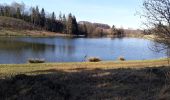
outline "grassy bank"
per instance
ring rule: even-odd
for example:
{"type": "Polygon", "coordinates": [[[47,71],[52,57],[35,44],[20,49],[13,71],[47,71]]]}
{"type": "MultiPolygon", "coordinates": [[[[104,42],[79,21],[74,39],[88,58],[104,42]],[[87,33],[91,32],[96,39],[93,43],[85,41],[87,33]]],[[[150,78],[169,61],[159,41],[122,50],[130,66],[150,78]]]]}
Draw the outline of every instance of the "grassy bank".
{"type": "Polygon", "coordinates": [[[9,65],[1,64],[0,67],[0,99],[5,100],[66,100],[167,100],[170,96],[169,88],[170,76],[170,67],[167,66],[167,59],[161,59],[159,60],[133,61],[115,62],[104,62],[92,63],[88,62],[80,63],[56,63],[34,64],[7,64],[9,65]]]}
{"type": "MultiPolygon", "coordinates": [[[[54,37],[58,36],[63,37],[77,37],[77,36],[67,34],[52,32],[47,31],[39,29],[35,30],[37,29],[33,30],[34,29],[30,30],[26,29],[22,29],[6,28],[0,28],[0,36],[11,37],[54,37]]],[[[141,34],[136,33],[136,34],[134,33],[132,34],[125,34],[124,38],[125,37],[140,38],[148,39],[152,40],[154,39],[153,37],[155,36],[151,35],[147,35],[141,34]]],[[[116,35],[115,37],[111,35],[106,35],[105,37],[112,38],[118,38],[116,35]]],[[[95,37],[97,36],[91,37],[91,36],[88,38],[102,38],[100,37],[95,37]]],[[[80,36],[78,37],[83,37],[84,36],[80,36]]]]}
{"type": "Polygon", "coordinates": [[[44,74],[42,73],[33,73],[40,70],[42,71],[42,72],[46,70],[60,70],[68,72],[74,72],[79,70],[80,69],[90,70],[99,69],[108,69],[125,68],[139,68],[161,66],[167,66],[168,62],[168,60],[166,59],[159,59],[157,60],[148,60],[130,61],[119,61],[97,62],[94,63],[92,62],[73,63],[53,63],[35,64],[1,64],[0,67],[0,76],[11,76],[19,74],[29,74],[27,75],[34,74],[44,74]]]}
{"type": "Polygon", "coordinates": [[[69,37],[69,35],[65,34],[58,33],[45,31],[43,30],[23,30],[9,29],[4,29],[6,28],[0,30],[0,36],[11,37],[52,37],[59,36],[63,37],[61,36],[65,37],[69,37]]]}

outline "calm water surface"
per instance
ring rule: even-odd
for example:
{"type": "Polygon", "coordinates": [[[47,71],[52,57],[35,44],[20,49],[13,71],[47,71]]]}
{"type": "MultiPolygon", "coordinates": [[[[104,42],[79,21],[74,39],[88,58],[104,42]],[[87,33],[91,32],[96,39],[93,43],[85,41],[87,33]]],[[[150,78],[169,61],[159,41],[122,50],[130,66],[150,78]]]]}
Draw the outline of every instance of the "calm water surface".
{"type": "Polygon", "coordinates": [[[0,40],[0,63],[2,64],[21,63],[25,63],[27,62],[29,58],[39,58],[44,59],[48,62],[80,62],[85,60],[85,56],[90,57],[98,57],[102,59],[103,60],[115,60],[119,57],[122,56],[126,58],[124,59],[131,60],[136,60],[153,59],[166,57],[166,54],[163,52],[158,53],[150,49],[154,43],[154,42],[147,40],[143,39],[131,38],[114,39],[106,38],[95,39],[83,38],[77,38],[71,39],[58,37],[52,38],[13,38],[1,37],[0,40]]]}

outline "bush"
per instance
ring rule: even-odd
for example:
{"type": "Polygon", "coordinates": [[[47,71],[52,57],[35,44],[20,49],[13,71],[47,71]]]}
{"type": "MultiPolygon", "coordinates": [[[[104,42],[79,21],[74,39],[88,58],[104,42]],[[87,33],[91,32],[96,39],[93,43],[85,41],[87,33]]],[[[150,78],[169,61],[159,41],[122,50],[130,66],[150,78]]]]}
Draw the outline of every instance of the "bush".
{"type": "Polygon", "coordinates": [[[127,60],[123,57],[119,57],[118,60],[123,61],[127,60]]]}
{"type": "Polygon", "coordinates": [[[101,59],[96,57],[95,57],[88,58],[88,61],[91,62],[100,62],[101,60],[101,59]]]}
{"type": "Polygon", "coordinates": [[[31,63],[44,63],[46,61],[43,59],[29,59],[28,62],[31,63]]]}

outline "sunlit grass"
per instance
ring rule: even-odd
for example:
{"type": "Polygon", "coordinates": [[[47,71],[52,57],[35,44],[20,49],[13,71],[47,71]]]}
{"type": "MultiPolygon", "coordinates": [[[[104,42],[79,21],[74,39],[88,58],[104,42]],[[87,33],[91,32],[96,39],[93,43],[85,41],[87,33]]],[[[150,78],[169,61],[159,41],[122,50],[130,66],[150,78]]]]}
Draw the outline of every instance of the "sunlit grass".
{"type": "MultiPolygon", "coordinates": [[[[169,78],[165,76],[169,74],[169,70],[168,63],[167,59],[159,59],[157,60],[149,60],[127,61],[117,61],[95,62],[82,62],[74,63],[76,62],[68,63],[54,63],[32,64],[0,64],[0,81],[1,79],[0,85],[1,89],[0,93],[6,98],[11,97],[12,99],[14,94],[16,97],[20,97],[19,93],[23,93],[29,96],[48,96],[50,97],[54,95],[56,97],[55,93],[59,91],[63,93],[67,93],[73,97],[77,97],[78,96],[84,98],[82,94],[86,94],[85,98],[93,98],[88,100],[92,100],[96,97],[101,98],[111,98],[115,100],[115,96],[119,96],[120,93],[124,93],[124,91],[128,91],[128,95],[122,97],[128,98],[129,96],[135,100],[139,100],[138,98],[148,97],[148,98],[161,96],[160,97],[164,96],[164,92],[170,88],[161,89],[164,85],[165,79],[169,78]],[[150,89],[152,90],[148,92],[148,87],[155,87],[150,89]],[[36,95],[33,91],[38,91],[36,95]],[[19,91],[17,92],[11,92],[9,91],[19,91]],[[49,93],[45,92],[47,91],[52,91],[49,93]],[[147,94],[149,95],[142,95],[147,94]]],[[[68,95],[66,94],[62,95],[59,95],[59,97],[65,97],[68,95]]],[[[24,94],[23,97],[27,98],[24,94]]]]}
{"type": "Polygon", "coordinates": [[[37,71],[42,70],[40,71],[47,70],[53,70],[53,69],[57,70],[61,70],[67,72],[73,72],[77,71],[82,68],[87,70],[102,69],[108,69],[125,68],[137,68],[152,67],[167,66],[168,64],[168,63],[167,59],[160,59],[156,60],[145,60],[127,61],[122,62],[120,61],[115,61],[97,62],[91,62],[73,63],[75,62],[69,63],[53,63],[35,64],[1,64],[0,67],[0,76],[4,76],[3,77],[7,76],[11,76],[19,74],[43,74],[41,73],[34,73],[37,71]]]}

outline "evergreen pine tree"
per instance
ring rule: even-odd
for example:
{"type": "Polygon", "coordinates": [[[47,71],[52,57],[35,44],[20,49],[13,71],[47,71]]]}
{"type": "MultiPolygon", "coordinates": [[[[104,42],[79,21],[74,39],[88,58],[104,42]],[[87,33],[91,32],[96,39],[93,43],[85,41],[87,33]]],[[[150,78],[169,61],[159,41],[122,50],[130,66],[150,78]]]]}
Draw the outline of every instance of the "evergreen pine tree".
{"type": "Polygon", "coordinates": [[[74,17],[73,15],[72,20],[73,32],[72,34],[77,35],[78,35],[78,25],[76,19],[75,15],[74,17]]]}
{"type": "Polygon", "coordinates": [[[56,17],[54,11],[52,14],[51,20],[54,21],[56,20],[56,17]]]}
{"type": "Polygon", "coordinates": [[[66,35],[67,31],[66,27],[67,21],[65,14],[64,14],[62,19],[63,29],[62,28],[63,32],[64,33],[65,33],[66,35]]]}
{"type": "Polygon", "coordinates": [[[53,11],[51,18],[51,22],[52,26],[51,24],[52,30],[54,33],[56,30],[56,22],[55,24],[56,18],[55,13],[53,11]]]}
{"type": "Polygon", "coordinates": [[[35,21],[36,25],[40,25],[40,14],[38,6],[36,6],[35,13],[35,21]]]}
{"type": "Polygon", "coordinates": [[[41,27],[44,27],[46,22],[45,12],[44,8],[42,8],[40,18],[41,16],[40,23],[41,27]]]}
{"type": "Polygon", "coordinates": [[[45,24],[45,26],[46,30],[51,31],[52,31],[52,23],[51,18],[47,18],[45,24]]]}
{"type": "Polygon", "coordinates": [[[74,35],[78,35],[78,26],[75,16],[72,16],[71,12],[68,16],[68,19],[66,27],[67,25],[67,34],[74,35]]]}
{"type": "Polygon", "coordinates": [[[67,34],[72,35],[73,33],[73,26],[72,22],[73,24],[72,16],[71,12],[68,16],[68,20],[66,26],[67,30],[67,34]]]}

